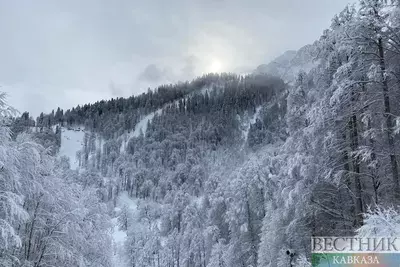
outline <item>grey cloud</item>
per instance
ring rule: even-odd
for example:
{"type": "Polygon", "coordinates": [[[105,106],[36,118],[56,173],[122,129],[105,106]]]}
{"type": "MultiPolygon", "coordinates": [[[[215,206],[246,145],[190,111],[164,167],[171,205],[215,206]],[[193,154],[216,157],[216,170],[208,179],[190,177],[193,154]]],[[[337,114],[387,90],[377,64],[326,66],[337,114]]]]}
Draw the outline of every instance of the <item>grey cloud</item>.
{"type": "Polygon", "coordinates": [[[124,92],[122,88],[118,86],[113,82],[111,82],[109,86],[110,92],[113,97],[118,97],[123,96],[124,92]]]}
{"type": "Polygon", "coordinates": [[[159,82],[165,79],[166,79],[167,71],[162,69],[158,67],[154,64],[149,64],[139,76],[139,80],[145,81],[148,82],[159,82]]]}
{"type": "Polygon", "coordinates": [[[223,72],[259,66],[289,49],[296,49],[307,43],[313,42],[330,23],[332,16],[343,8],[347,2],[356,0],[283,0],[277,1],[255,0],[244,1],[240,0],[170,0],[139,1],[123,0],[116,1],[100,0],[73,0],[69,1],[57,0],[18,0],[16,1],[0,1],[0,83],[7,86],[16,104],[21,109],[40,110],[48,111],[58,106],[66,108],[73,104],[97,100],[101,97],[110,97],[120,93],[124,96],[141,93],[149,86],[155,86],[159,83],[188,79],[209,71],[213,61],[217,60],[221,62],[223,72]],[[40,97],[40,105],[29,103],[32,92],[40,97]],[[109,85],[112,81],[118,89],[110,90],[109,85]]]}
{"type": "Polygon", "coordinates": [[[150,87],[155,86],[161,83],[168,83],[181,80],[186,80],[194,78],[196,75],[200,75],[196,71],[201,63],[201,62],[194,54],[180,59],[178,57],[175,61],[175,65],[182,67],[173,68],[169,66],[164,66],[160,65],[152,64],[147,65],[143,71],[138,75],[138,81],[143,83],[147,83],[150,87]]]}
{"type": "Polygon", "coordinates": [[[189,79],[196,75],[196,66],[199,62],[199,60],[196,56],[192,55],[187,57],[184,59],[184,65],[181,71],[182,78],[185,78],[189,79]]]}

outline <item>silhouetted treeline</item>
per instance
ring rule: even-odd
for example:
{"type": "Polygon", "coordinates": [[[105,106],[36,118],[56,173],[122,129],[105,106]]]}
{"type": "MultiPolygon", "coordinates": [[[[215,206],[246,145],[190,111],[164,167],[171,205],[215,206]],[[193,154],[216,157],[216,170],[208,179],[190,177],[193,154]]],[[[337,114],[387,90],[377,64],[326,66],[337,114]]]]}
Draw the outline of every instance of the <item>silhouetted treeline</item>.
{"type": "Polygon", "coordinates": [[[48,114],[41,113],[36,120],[36,126],[41,127],[49,127],[53,125],[60,124],[65,126],[82,125],[88,130],[92,129],[101,134],[107,139],[111,137],[120,135],[123,131],[133,129],[142,117],[167,105],[177,101],[177,106],[180,111],[191,112],[195,113],[205,111],[222,109],[225,114],[238,112],[242,110],[251,109],[263,102],[273,95],[273,87],[282,89],[285,85],[280,79],[271,77],[263,74],[242,76],[224,73],[226,74],[207,74],[190,82],[180,83],[173,85],[164,85],[137,96],[132,96],[128,98],[119,98],[108,100],[102,100],[91,104],[87,104],[63,111],[60,107],[48,114]],[[279,87],[274,85],[279,83],[279,87]]]}

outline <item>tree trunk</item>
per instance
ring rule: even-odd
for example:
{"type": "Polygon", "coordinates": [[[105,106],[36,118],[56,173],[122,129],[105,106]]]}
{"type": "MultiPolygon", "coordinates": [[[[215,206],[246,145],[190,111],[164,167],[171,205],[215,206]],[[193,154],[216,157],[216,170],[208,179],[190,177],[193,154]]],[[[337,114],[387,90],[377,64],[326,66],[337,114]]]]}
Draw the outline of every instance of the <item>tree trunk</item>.
{"type": "Polygon", "coordinates": [[[34,227],[36,220],[37,215],[40,203],[41,196],[40,196],[34,210],[34,212],[32,220],[30,227],[29,233],[28,246],[26,256],[26,260],[28,260],[30,259],[30,255],[32,246],[32,241],[33,237],[34,227]]]}
{"type": "MultiPolygon", "coordinates": [[[[360,227],[363,223],[363,216],[362,218],[363,211],[362,188],[360,177],[360,168],[359,157],[352,155],[352,169],[354,178],[355,192],[356,199],[355,200],[355,215],[356,219],[355,226],[360,227]]],[[[357,117],[354,110],[350,120],[349,126],[351,141],[351,146],[353,154],[358,148],[359,146],[358,140],[357,117]]]]}
{"type": "Polygon", "coordinates": [[[251,247],[251,252],[253,260],[253,266],[257,266],[257,250],[256,241],[251,214],[250,206],[247,194],[247,191],[246,193],[246,204],[247,216],[248,230],[250,235],[251,247]]]}
{"type": "Polygon", "coordinates": [[[378,45],[380,65],[382,84],[384,103],[384,115],[386,120],[386,124],[389,149],[390,153],[390,160],[394,186],[393,187],[395,200],[398,201],[400,200],[400,190],[399,181],[398,166],[395,151],[393,133],[393,129],[394,125],[391,113],[389,90],[388,84],[386,76],[386,70],[384,54],[384,50],[382,42],[382,38],[378,38],[378,45]]]}

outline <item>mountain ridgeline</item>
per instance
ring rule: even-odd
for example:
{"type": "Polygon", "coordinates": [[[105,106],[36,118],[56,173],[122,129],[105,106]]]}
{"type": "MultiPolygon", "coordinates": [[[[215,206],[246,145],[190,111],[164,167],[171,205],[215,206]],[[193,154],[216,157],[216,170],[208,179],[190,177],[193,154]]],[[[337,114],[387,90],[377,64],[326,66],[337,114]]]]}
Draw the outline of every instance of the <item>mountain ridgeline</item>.
{"type": "MultiPolygon", "coordinates": [[[[81,227],[97,234],[88,236],[95,242],[97,236],[104,237],[107,221],[117,225],[113,245],[108,245],[106,238],[100,240],[101,248],[89,245],[82,240],[55,243],[55,249],[70,243],[70,251],[79,252],[84,266],[90,266],[102,252],[113,259],[101,266],[170,267],[256,267],[311,266],[310,236],[398,236],[400,228],[398,206],[400,202],[399,166],[400,100],[400,1],[362,0],[358,8],[349,6],[333,18],[331,25],[316,42],[297,51],[289,51],[270,64],[259,66],[252,75],[210,74],[189,82],[163,86],[138,96],[103,101],[40,115],[35,122],[26,113],[11,124],[15,136],[4,145],[10,146],[30,132],[40,140],[49,138],[44,133],[56,135],[53,141],[41,141],[42,147],[62,146],[59,135],[69,129],[85,129],[81,147],[77,153],[79,172],[68,169],[68,159],[46,157],[54,162],[58,181],[68,188],[79,188],[79,192],[65,195],[75,201],[75,206],[94,213],[98,221],[81,226],[81,217],[70,219],[81,227]],[[79,193],[92,193],[89,204],[78,199],[79,193]],[[73,244],[84,243],[86,251],[80,253],[73,244]],[[98,217],[102,212],[114,219],[98,217]],[[116,244],[122,235],[122,245],[116,244]]],[[[46,218],[35,210],[35,203],[47,203],[47,198],[39,201],[41,194],[28,194],[27,206],[20,200],[11,203],[21,210],[21,219],[0,214],[9,227],[15,242],[0,250],[11,259],[28,262],[35,266],[51,265],[71,266],[72,259],[65,256],[56,258],[40,256],[46,243],[42,237],[53,237],[52,229],[58,229],[56,222],[46,232],[38,231],[33,222],[46,225],[46,218]]],[[[44,178],[46,168],[34,173],[36,164],[28,164],[29,172],[44,178]]],[[[20,190],[7,182],[6,189],[18,196],[20,190]]],[[[50,213],[56,213],[52,205],[38,205],[50,213]]],[[[13,170],[24,181],[26,174],[13,170]]],[[[55,239],[63,239],[62,230],[55,239]]],[[[67,212],[69,206],[61,205],[67,212]]]]}
{"type": "MultiPolygon", "coordinates": [[[[176,103],[177,112],[190,113],[194,114],[207,112],[214,113],[220,111],[235,116],[235,113],[241,113],[246,110],[251,111],[274,96],[276,92],[284,89],[284,83],[279,79],[264,74],[241,76],[230,74],[208,74],[193,81],[172,85],[161,86],[154,90],[135,97],[113,99],[75,107],[65,112],[60,108],[49,114],[41,114],[36,120],[36,127],[49,127],[58,124],[67,126],[79,125],[101,134],[106,139],[120,135],[125,131],[134,129],[136,124],[140,122],[141,118],[152,112],[163,108],[172,103],[176,103]]],[[[172,105],[166,109],[173,110],[172,105]]]]}

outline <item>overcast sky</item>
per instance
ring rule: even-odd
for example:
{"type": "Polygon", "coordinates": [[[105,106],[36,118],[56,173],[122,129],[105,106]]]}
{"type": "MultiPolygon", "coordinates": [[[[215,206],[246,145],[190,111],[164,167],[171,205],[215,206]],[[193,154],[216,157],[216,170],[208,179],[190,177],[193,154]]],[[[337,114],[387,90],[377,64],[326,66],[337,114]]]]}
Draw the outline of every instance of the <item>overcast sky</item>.
{"type": "Polygon", "coordinates": [[[140,93],[158,84],[189,79],[210,71],[226,71],[245,72],[253,70],[260,64],[266,63],[287,50],[296,49],[315,40],[330,23],[332,16],[341,11],[350,0],[140,0],[25,0],[0,0],[0,80],[1,90],[9,93],[9,103],[21,111],[28,110],[36,116],[42,111],[47,112],[59,106],[66,109],[76,105],[103,99],[140,93]]]}

